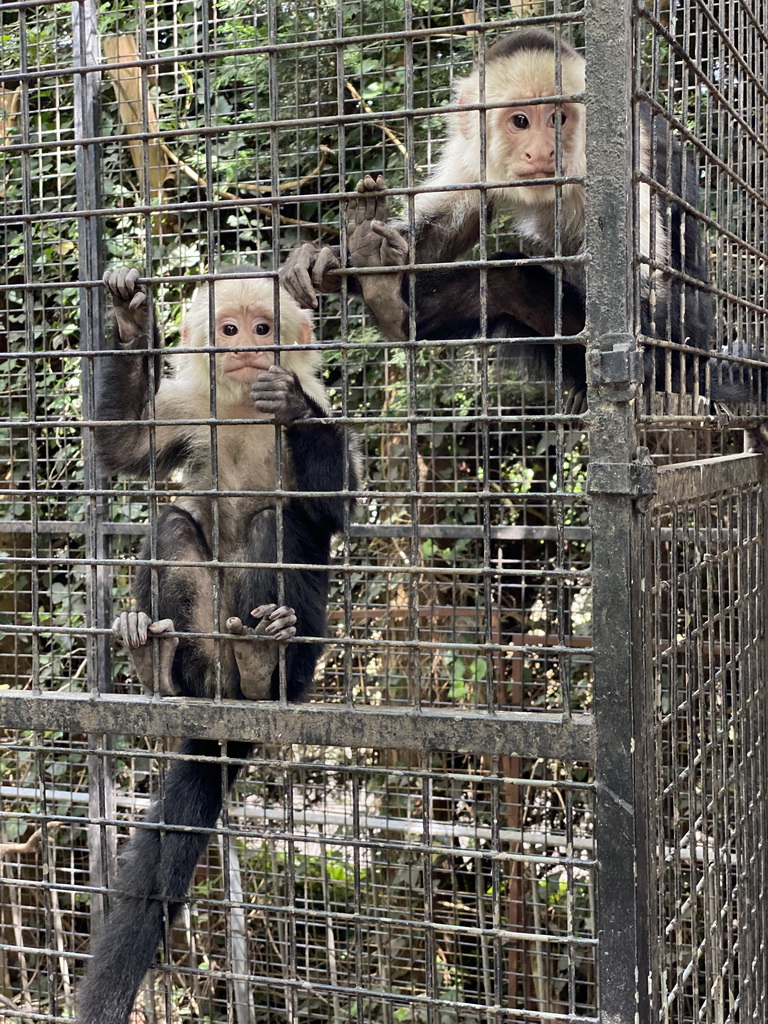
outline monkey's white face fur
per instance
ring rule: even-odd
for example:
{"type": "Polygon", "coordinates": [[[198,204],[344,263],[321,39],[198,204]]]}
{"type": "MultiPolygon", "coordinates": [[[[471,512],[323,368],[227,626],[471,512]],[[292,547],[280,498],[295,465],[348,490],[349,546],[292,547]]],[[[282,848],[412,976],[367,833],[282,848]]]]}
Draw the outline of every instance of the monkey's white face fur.
{"type": "MultiPolygon", "coordinates": [[[[495,104],[582,93],[585,87],[585,60],[561,54],[561,74],[557,79],[554,52],[532,49],[493,59],[486,64],[484,100],[490,107],[486,112],[460,111],[448,115],[449,139],[428,184],[447,184],[472,181],[509,182],[560,175],[583,175],[586,170],[585,108],[581,102],[550,104],[526,103],[513,107],[492,108],[495,104]],[[486,165],[481,167],[480,118],[486,117],[486,165]]],[[[488,191],[489,202],[515,212],[518,232],[549,249],[553,241],[556,186],[543,184],[535,186],[504,186],[488,191]]],[[[584,186],[571,184],[560,187],[563,252],[570,254],[583,247],[584,186]]],[[[479,205],[478,193],[469,191],[460,193],[436,193],[417,196],[418,213],[430,216],[452,209],[458,223],[479,205]]],[[[456,99],[461,104],[480,103],[479,70],[475,70],[457,84],[456,99]]]]}
{"type": "MultiPolygon", "coordinates": [[[[532,104],[489,110],[486,114],[487,161],[486,176],[491,181],[517,180],[552,177],[556,174],[579,175],[586,173],[584,104],[572,102],[559,104],[532,104]],[[560,124],[559,155],[557,133],[558,120],[560,124]]],[[[561,94],[566,95],[583,92],[585,84],[583,59],[562,59],[561,86],[556,81],[554,54],[528,50],[512,57],[500,58],[488,65],[486,80],[486,101],[491,104],[512,100],[533,100],[561,94]]],[[[502,190],[505,203],[548,204],[555,202],[555,186],[539,185],[502,190]]],[[[479,102],[478,72],[473,72],[462,90],[461,102],[479,102]]],[[[478,114],[474,114],[472,129],[479,143],[478,114]]],[[[473,117],[469,112],[458,116],[466,120],[473,117]]],[[[575,187],[566,185],[563,193],[575,187]]]]}
{"type": "MultiPolygon", "coordinates": [[[[276,362],[276,356],[271,350],[275,343],[276,297],[279,304],[280,346],[307,345],[313,341],[312,316],[296,304],[286,291],[281,288],[277,298],[273,280],[266,278],[240,278],[229,275],[209,285],[203,285],[195,293],[182,323],[181,338],[183,347],[219,347],[223,350],[215,355],[217,405],[236,407],[248,402],[250,387],[260,374],[276,362]],[[214,290],[214,322],[212,331],[209,324],[209,286],[214,290]]],[[[281,366],[297,375],[305,392],[325,407],[327,401],[319,375],[322,362],[320,353],[315,350],[290,351],[282,348],[279,358],[281,366]]],[[[207,353],[178,355],[174,360],[177,377],[183,378],[186,385],[208,393],[210,357],[207,353]]]]}

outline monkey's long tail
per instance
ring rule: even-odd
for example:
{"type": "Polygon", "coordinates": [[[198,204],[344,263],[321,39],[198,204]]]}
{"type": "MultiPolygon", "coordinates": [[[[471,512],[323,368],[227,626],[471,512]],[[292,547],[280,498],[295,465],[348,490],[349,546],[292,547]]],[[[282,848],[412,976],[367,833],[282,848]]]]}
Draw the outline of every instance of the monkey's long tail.
{"type": "MultiPolygon", "coordinates": [[[[166,908],[170,924],[179,915],[198,861],[207,847],[210,836],[206,832],[147,829],[139,827],[127,845],[116,885],[119,893],[93,946],[91,960],[80,990],[78,1024],[126,1024],[138,990],[164,932],[166,908]]],[[[175,762],[167,774],[162,799],[152,804],[145,821],[190,828],[213,828],[223,805],[224,789],[228,792],[239,770],[239,765],[228,765],[226,782],[223,786],[221,763],[179,760],[175,762]]],[[[221,751],[218,742],[185,739],[179,749],[180,753],[218,757],[221,751]]],[[[228,757],[247,758],[252,750],[248,744],[230,742],[227,746],[228,757]]]]}

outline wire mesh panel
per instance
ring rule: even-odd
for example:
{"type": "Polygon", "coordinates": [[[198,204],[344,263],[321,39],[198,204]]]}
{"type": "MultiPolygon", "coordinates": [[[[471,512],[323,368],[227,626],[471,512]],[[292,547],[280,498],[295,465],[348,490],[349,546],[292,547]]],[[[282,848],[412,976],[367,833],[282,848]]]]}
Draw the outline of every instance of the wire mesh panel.
{"type": "MultiPolygon", "coordinates": [[[[3,902],[0,1005],[11,1020],[72,1020],[92,935],[121,901],[118,855],[132,836],[158,835],[159,854],[194,825],[144,821],[154,794],[162,805],[180,764],[202,772],[222,796],[242,761],[240,778],[220,817],[201,829],[208,845],[183,908],[138,996],[135,1020],[540,1021],[651,1019],[643,984],[648,913],[660,936],[680,916],[679,943],[653,947],[654,962],[680,974],[678,1019],[761,1019],[760,989],[748,972],[764,952],[766,925],[744,935],[747,901],[764,891],[760,726],[729,695],[760,703],[763,646],[757,491],[721,490],[691,527],[643,518],[656,463],[719,455],[761,440],[766,312],[765,45],[763,5],[522,3],[382,0],[79,3],[0,4],[0,285],[2,436],[0,635],[3,902]],[[718,639],[689,645],[708,681],[692,690],[693,669],[678,678],[688,717],[672,722],[651,762],[634,757],[643,655],[631,649],[644,597],[633,565],[651,521],[658,552],[645,568],[683,586],[681,605],[718,639]],[[678,838],[661,812],[653,821],[674,868],[673,900],[660,867],[646,891],[634,880],[653,848],[641,845],[645,779],[666,778],[668,756],[701,806],[695,841],[678,838]],[[553,65],[545,85],[507,99],[488,72],[508,31],[538,32],[553,65]],[[219,335],[217,294],[241,276],[257,283],[269,340],[238,347],[219,335]],[[275,363],[301,386],[285,423],[219,369],[233,353],[249,371],[275,363]],[[494,162],[499,131],[522,131],[543,116],[552,148],[513,173],[494,162]],[[365,217],[395,225],[402,244],[379,265],[361,266],[353,229],[365,217]],[[296,633],[278,643],[236,629],[257,629],[261,602],[295,605],[296,633]],[[163,625],[161,641],[116,643],[113,620],[132,609],[163,625]],[[325,586],[318,536],[329,540],[327,619],[309,617],[301,596],[325,586]],[[692,585],[714,547],[737,575],[692,585]],[[689,925],[687,889],[707,891],[706,915],[689,925]],[[691,773],[683,724],[702,747],[691,773]],[[167,579],[182,579],[169,612],[167,579]],[[546,231],[532,212],[544,194],[546,231]],[[307,274],[285,276],[299,253],[307,274]],[[671,547],[687,529],[692,548],[671,547]],[[720,874],[688,874],[711,862],[720,874]]],[[[689,641],[666,632],[670,611],[648,611],[663,690],[689,641]]]]}
{"type": "MultiPolygon", "coordinates": [[[[538,1009],[551,1020],[594,1019],[596,1008],[594,908],[593,785],[585,765],[441,752],[422,754],[372,749],[264,748],[252,762],[209,845],[193,902],[168,940],[167,963],[145,984],[137,1007],[143,1019],[223,1019],[234,1009],[237,1019],[344,1021],[428,1020],[435,1014],[448,1020],[530,1020],[523,1008],[538,1009]]],[[[36,1007],[49,1018],[72,1016],[78,962],[84,951],[89,899],[95,898],[83,837],[87,822],[98,822],[101,841],[113,849],[146,808],[158,772],[176,755],[126,740],[92,745],[80,737],[22,736],[5,751],[16,781],[3,787],[4,798],[14,805],[28,842],[5,852],[6,940],[3,958],[4,981],[19,997],[19,1014],[36,1007]],[[132,780],[117,796],[116,812],[92,814],[81,767],[89,757],[104,774],[132,780]]]]}
{"type": "Polygon", "coordinates": [[[755,128],[763,121],[766,98],[765,5],[722,2],[715,5],[654,3],[637,5],[634,36],[635,64],[634,84],[637,198],[635,220],[636,298],[641,297],[643,277],[650,282],[650,303],[646,312],[637,300],[634,321],[657,365],[654,380],[646,379],[646,412],[640,421],[651,426],[651,450],[670,459],[705,454],[717,445],[717,436],[705,434],[713,410],[705,395],[718,399],[714,411],[727,409],[734,422],[755,428],[762,422],[765,398],[766,310],[765,275],[759,271],[768,238],[768,156],[764,131],[755,128]],[[708,244],[701,260],[703,286],[690,287],[689,273],[665,248],[666,226],[685,235],[704,233],[708,244]],[[689,361],[697,341],[695,335],[680,329],[693,320],[695,311],[709,324],[702,333],[706,348],[718,354],[716,362],[689,361]],[[643,156],[639,128],[645,116],[654,139],[667,138],[670,148],[650,161],[643,156]],[[656,271],[671,273],[681,289],[681,303],[670,318],[666,304],[658,302],[659,288],[667,278],[656,271]],[[683,157],[682,182],[675,182],[671,165],[675,146],[683,157]],[[678,375],[683,385],[672,395],[669,383],[678,375]],[[647,210],[650,226],[644,230],[642,220],[647,210]]]}
{"type": "Polygon", "coordinates": [[[650,820],[651,892],[655,897],[651,980],[655,1020],[761,1020],[766,1014],[766,805],[765,720],[765,499],[762,460],[752,455],[661,473],[647,551],[648,611],[652,632],[652,666],[648,706],[649,742],[655,761],[650,820]]]}
{"type": "MultiPolygon", "coordinates": [[[[440,5],[406,19],[399,3],[364,14],[359,4],[337,4],[318,18],[313,5],[285,14],[243,3],[179,13],[173,4],[129,5],[69,24],[59,4],[29,14],[10,5],[4,65],[33,73],[9,82],[5,250],[9,256],[5,296],[12,358],[4,366],[6,393],[13,405],[10,445],[16,502],[13,550],[32,573],[30,598],[9,585],[8,602],[22,602],[13,624],[28,626],[8,639],[16,645],[5,675],[11,686],[30,679],[44,690],[71,684],[73,672],[38,671],[39,657],[94,657],[93,671],[77,673],[78,685],[110,689],[115,676],[106,633],[131,584],[125,564],[178,480],[103,477],[94,458],[94,389],[103,350],[109,350],[106,301],[97,285],[106,266],[136,265],[149,283],[166,343],[178,344],[178,320],[200,278],[241,260],[258,269],[276,268],[296,240],[344,244],[344,195],[367,170],[385,169],[397,193],[423,177],[445,135],[438,113],[486,37],[440,5]],[[64,158],[69,161],[68,193],[52,186],[64,158]],[[72,79],[70,66],[104,68],[72,79]],[[32,642],[41,648],[29,664],[21,657],[32,642]],[[34,102],[56,113],[32,117],[34,102]],[[80,290],[63,284],[79,274],[80,290]],[[79,218],[76,206],[96,214],[79,218]]],[[[590,681],[588,539],[584,486],[587,446],[583,426],[558,419],[552,383],[527,386],[497,367],[496,344],[479,346],[447,337],[399,347],[383,343],[357,301],[346,302],[349,278],[337,270],[333,291],[321,296],[315,324],[330,400],[364,442],[366,502],[347,536],[366,540],[348,547],[329,608],[330,627],[355,647],[329,651],[314,693],[348,701],[579,710],[590,681]],[[535,675],[526,691],[512,694],[507,682],[535,675]]],[[[516,23],[488,7],[494,33],[516,23]]],[[[580,35],[577,8],[562,23],[580,35]]],[[[393,202],[410,203],[406,190],[393,202]]]]}

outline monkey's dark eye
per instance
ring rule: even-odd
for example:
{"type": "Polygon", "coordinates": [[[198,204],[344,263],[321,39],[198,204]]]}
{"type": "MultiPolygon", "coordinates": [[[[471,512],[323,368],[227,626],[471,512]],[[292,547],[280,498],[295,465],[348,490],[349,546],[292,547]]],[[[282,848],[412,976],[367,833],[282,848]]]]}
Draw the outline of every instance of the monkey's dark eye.
{"type": "Polygon", "coordinates": [[[258,323],[255,328],[256,334],[264,336],[270,333],[270,328],[269,324],[265,323],[258,323]]]}
{"type": "Polygon", "coordinates": [[[230,337],[235,337],[238,333],[238,326],[235,324],[229,323],[222,326],[222,332],[225,336],[230,337]]]}
{"type": "Polygon", "coordinates": [[[511,117],[510,122],[515,129],[524,130],[529,127],[529,119],[525,114],[517,113],[511,117]]]}
{"type": "Polygon", "coordinates": [[[550,118],[550,125],[554,128],[559,122],[560,126],[564,125],[567,119],[565,112],[560,110],[555,110],[550,118]]]}

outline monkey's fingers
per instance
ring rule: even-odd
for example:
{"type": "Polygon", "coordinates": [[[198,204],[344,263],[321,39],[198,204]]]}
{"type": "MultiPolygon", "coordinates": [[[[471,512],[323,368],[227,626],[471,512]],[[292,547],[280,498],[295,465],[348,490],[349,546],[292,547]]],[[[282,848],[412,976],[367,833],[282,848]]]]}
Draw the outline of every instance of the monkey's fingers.
{"type": "Polygon", "coordinates": [[[375,180],[374,185],[370,199],[373,203],[373,207],[370,218],[371,220],[382,221],[386,221],[389,215],[388,210],[388,198],[386,194],[387,186],[384,176],[379,174],[375,180]]]}
{"type": "MultiPolygon", "coordinates": [[[[131,311],[135,311],[146,304],[148,296],[144,290],[137,290],[134,295],[129,304],[129,308],[131,311]]],[[[141,289],[141,286],[137,287],[141,289]]]]}
{"type": "Polygon", "coordinates": [[[277,404],[284,404],[287,396],[285,389],[275,385],[275,387],[265,387],[257,391],[252,388],[252,396],[255,408],[264,407],[271,407],[277,404]]]}
{"type": "Polygon", "coordinates": [[[296,420],[310,418],[312,414],[312,410],[294,374],[279,367],[271,367],[268,371],[263,371],[251,386],[251,397],[256,411],[263,415],[274,415],[277,422],[283,425],[296,420]]]}
{"type": "Polygon", "coordinates": [[[251,613],[253,618],[261,620],[253,632],[257,634],[280,640],[288,639],[296,634],[297,617],[293,608],[286,606],[277,607],[274,603],[254,608],[251,613]]]}
{"type": "Polygon", "coordinates": [[[123,267],[119,267],[111,276],[110,290],[118,297],[128,303],[134,296],[139,278],[139,272],[135,268],[123,267]]]}
{"type": "Polygon", "coordinates": [[[253,609],[250,614],[255,619],[260,619],[253,631],[254,635],[266,635],[267,629],[270,623],[270,615],[277,610],[277,604],[266,604],[253,609]]]}
{"type": "Polygon", "coordinates": [[[309,272],[315,261],[317,251],[313,243],[304,243],[289,254],[288,258],[279,270],[280,281],[295,301],[304,308],[317,308],[318,302],[317,296],[312,284],[309,272]]]}
{"type": "Polygon", "coordinates": [[[289,399],[290,391],[282,381],[260,383],[256,382],[252,385],[251,394],[255,409],[259,411],[273,412],[277,408],[283,408],[289,399]]]}
{"type": "MultiPolygon", "coordinates": [[[[364,218],[364,202],[354,196],[347,201],[346,218],[347,236],[350,237],[364,218]]],[[[362,191],[362,180],[355,186],[358,192],[362,191]]]]}
{"type": "MultiPolygon", "coordinates": [[[[238,616],[233,616],[226,620],[225,629],[235,638],[248,639],[255,636],[261,636],[265,635],[268,622],[267,618],[258,623],[256,627],[246,627],[238,616]]],[[[268,605],[266,609],[275,609],[276,605],[268,605]]]]}
{"type": "Polygon", "coordinates": [[[330,247],[324,246],[318,254],[311,272],[311,280],[315,289],[324,292],[340,291],[341,287],[341,278],[333,277],[326,277],[328,271],[340,269],[340,263],[334,251],[330,247]]]}
{"type": "Polygon", "coordinates": [[[408,244],[396,229],[377,220],[371,223],[371,230],[383,240],[380,248],[382,266],[402,266],[408,261],[408,244]]]}
{"type": "Polygon", "coordinates": [[[356,220],[357,225],[369,222],[378,216],[379,205],[383,198],[383,218],[386,219],[386,198],[378,195],[380,190],[377,183],[379,179],[374,179],[371,175],[367,175],[357,184],[356,189],[360,196],[355,208],[356,220]]]}
{"type": "Polygon", "coordinates": [[[564,411],[566,415],[581,416],[585,414],[588,408],[587,399],[587,392],[586,385],[578,385],[573,387],[566,398],[564,405],[564,411]]]}
{"type": "Polygon", "coordinates": [[[306,404],[285,395],[280,395],[273,398],[258,401],[254,403],[255,410],[259,416],[268,417],[273,417],[276,424],[282,426],[287,426],[297,421],[309,418],[311,414],[306,404]]]}
{"type": "Polygon", "coordinates": [[[371,175],[366,174],[359,182],[356,187],[356,191],[362,195],[366,196],[377,189],[377,180],[371,175]]]}
{"type": "Polygon", "coordinates": [[[149,632],[154,635],[157,635],[174,630],[174,624],[173,620],[169,618],[165,618],[151,623],[149,626],[149,632]]]}
{"type": "Polygon", "coordinates": [[[123,302],[122,296],[119,292],[117,271],[107,271],[103,276],[103,283],[108,290],[113,301],[123,302]]]}

